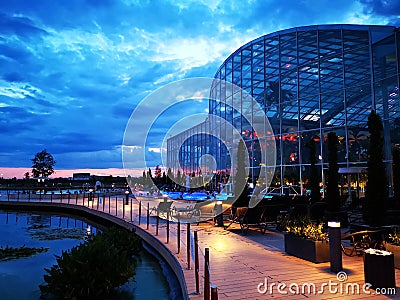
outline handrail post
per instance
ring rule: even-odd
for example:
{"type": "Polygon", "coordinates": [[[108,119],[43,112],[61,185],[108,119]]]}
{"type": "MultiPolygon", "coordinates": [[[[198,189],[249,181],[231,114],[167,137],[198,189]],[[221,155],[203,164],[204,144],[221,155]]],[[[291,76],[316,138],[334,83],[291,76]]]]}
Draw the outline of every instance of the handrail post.
{"type": "Polygon", "coordinates": [[[190,262],[191,249],[189,248],[191,248],[190,244],[191,246],[190,231],[190,223],[187,223],[187,263],[188,267],[186,268],[190,269],[191,261],[190,262]]]}
{"type": "Polygon", "coordinates": [[[133,210],[132,202],[133,200],[131,196],[130,201],[130,220],[132,223],[133,219],[133,215],[132,208],[133,210]]]}
{"type": "Polygon", "coordinates": [[[159,216],[157,212],[156,219],[156,235],[155,233],[156,237],[158,235],[159,227],[159,216]]]}
{"type": "Polygon", "coordinates": [[[178,218],[177,229],[177,252],[179,255],[180,251],[180,221],[178,218]]]}
{"type": "Polygon", "coordinates": [[[197,230],[195,230],[194,233],[194,246],[195,264],[195,278],[196,290],[196,294],[199,294],[200,292],[200,282],[199,269],[198,244],[198,239],[197,230]]]}
{"type": "Polygon", "coordinates": [[[124,221],[125,217],[125,204],[123,200],[122,206],[123,214],[123,218],[122,218],[124,221]]]}
{"type": "Polygon", "coordinates": [[[205,256],[204,263],[205,261],[204,270],[204,300],[210,300],[210,283],[209,264],[209,248],[205,248],[205,256]]]}
{"type": "Polygon", "coordinates": [[[167,222],[166,237],[166,242],[168,245],[169,241],[169,233],[170,225],[169,216],[169,212],[167,212],[167,222]]]}
{"type": "Polygon", "coordinates": [[[138,222],[139,226],[141,223],[141,201],[139,201],[138,214],[139,215],[138,218],[139,219],[138,222]]]}
{"type": "Polygon", "coordinates": [[[148,201],[147,206],[147,223],[146,227],[148,231],[149,227],[149,223],[150,213],[150,208],[149,207],[150,205],[148,201]]]}

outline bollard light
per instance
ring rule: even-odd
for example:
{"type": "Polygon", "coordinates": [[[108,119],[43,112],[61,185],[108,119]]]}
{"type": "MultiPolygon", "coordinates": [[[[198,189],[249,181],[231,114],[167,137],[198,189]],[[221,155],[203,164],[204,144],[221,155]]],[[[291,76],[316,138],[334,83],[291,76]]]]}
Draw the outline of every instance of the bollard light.
{"type": "Polygon", "coordinates": [[[222,205],[222,201],[218,200],[220,201],[216,201],[215,211],[216,215],[215,217],[216,221],[218,227],[223,227],[223,218],[222,205]]]}
{"type": "Polygon", "coordinates": [[[328,221],[329,232],[329,236],[330,258],[330,268],[332,272],[336,272],[336,273],[343,270],[342,264],[342,260],[341,237],[341,233],[340,222],[336,221],[328,221]]]}
{"type": "Polygon", "coordinates": [[[336,221],[328,221],[328,227],[331,228],[340,228],[341,225],[340,222],[336,221]]]}
{"type": "Polygon", "coordinates": [[[93,189],[89,189],[89,197],[88,201],[92,201],[93,199],[92,200],[93,194],[93,189]]]}
{"type": "Polygon", "coordinates": [[[125,205],[129,205],[129,192],[127,189],[125,192],[125,205]]]}

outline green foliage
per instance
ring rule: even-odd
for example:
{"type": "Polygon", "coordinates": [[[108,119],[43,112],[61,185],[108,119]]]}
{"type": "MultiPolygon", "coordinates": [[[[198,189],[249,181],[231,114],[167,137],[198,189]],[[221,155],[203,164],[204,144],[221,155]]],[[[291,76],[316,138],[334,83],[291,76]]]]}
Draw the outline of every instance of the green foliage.
{"type": "Polygon", "coordinates": [[[363,216],[365,221],[370,225],[375,226],[384,225],[385,208],[385,204],[388,197],[388,185],[384,161],[383,148],[384,144],[383,131],[383,125],[380,116],[374,111],[372,111],[368,118],[368,128],[370,135],[370,142],[368,154],[368,169],[367,167],[368,180],[366,186],[364,214],[363,216]]]}
{"type": "Polygon", "coordinates": [[[0,248],[0,261],[4,261],[28,257],[35,255],[35,254],[45,252],[49,250],[49,248],[43,248],[45,247],[37,248],[33,248],[27,247],[24,245],[20,247],[12,247],[6,246],[5,248],[1,247],[0,248]]]}
{"type": "Polygon", "coordinates": [[[128,281],[134,274],[135,264],[135,257],[139,252],[141,248],[141,241],[138,236],[126,230],[116,228],[112,228],[100,234],[90,236],[85,242],[67,251],[63,251],[61,256],[56,256],[57,264],[45,270],[47,274],[44,277],[45,285],[39,285],[40,289],[43,294],[51,294],[66,299],[83,299],[100,297],[111,294],[117,287],[122,285],[128,281]]]}
{"type": "Polygon", "coordinates": [[[388,236],[389,238],[389,242],[394,245],[400,246],[400,234],[397,228],[393,226],[392,231],[388,236]]]}
{"type": "Polygon", "coordinates": [[[327,239],[328,234],[323,231],[324,225],[322,222],[318,223],[314,222],[307,217],[303,217],[295,220],[284,220],[285,224],[285,231],[296,236],[316,241],[322,241],[327,239]]]}

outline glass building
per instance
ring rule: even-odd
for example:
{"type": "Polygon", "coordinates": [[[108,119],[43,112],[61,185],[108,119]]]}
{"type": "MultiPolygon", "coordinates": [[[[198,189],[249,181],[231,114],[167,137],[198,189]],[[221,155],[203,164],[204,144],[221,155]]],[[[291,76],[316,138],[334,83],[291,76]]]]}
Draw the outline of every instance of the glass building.
{"type": "MultiPolygon", "coordinates": [[[[269,190],[283,193],[287,186],[292,193],[303,193],[309,188],[308,183],[310,175],[310,141],[314,140],[321,186],[324,190],[327,165],[327,134],[334,131],[339,138],[338,157],[341,190],[342,194],[355,193],[362,197],[365,181],[365,171],[367,163],[368,137],[367,120],[371,110],[375,110],[381,117],[384,125],[385,153],[390,190],[392,185],[391,154],[393,147],[400,145],[400,104],[399,99],[400,33],[398,28],[389,26],[344,25],[320,25],[294,28],[264,35],[241,47],[228,57],[215,74],[216,81],[210,88],[209,113],[222,118],[231,124],[241,133],[249,152],[250,163],[249,168],[250,180],[255,184],[259,178],[261,168],[271,169],[273,175],[269,190]],[[253,125],[258,119],[259,111],[252,111],[252,103],[238,90],[231,86],[227,88],[223,81],[235,84],[250,94],[261,106],[273,129],[256,132],[253,125]],[[261,151],[272,142],[276,144],[276,164],[268,165],[261,162],[261,151]],[[253,121],[244,120],[242,115],[251,113],[253,121]]],[[[168,156],[168,166],[182,165],[186,172],[196,172],[199,167],[199,158],[206,153],[215,156],[218,171],[229,173],[231,161],[227,147],[218,147],[218,142],[199,131],[200,126],[210,126],[227,140],[231,134],[231,129],[222,124],[213,123],[207,125],[206,122],[169,139],[168,150],[179,144],[179,158],[168,156]]]]}

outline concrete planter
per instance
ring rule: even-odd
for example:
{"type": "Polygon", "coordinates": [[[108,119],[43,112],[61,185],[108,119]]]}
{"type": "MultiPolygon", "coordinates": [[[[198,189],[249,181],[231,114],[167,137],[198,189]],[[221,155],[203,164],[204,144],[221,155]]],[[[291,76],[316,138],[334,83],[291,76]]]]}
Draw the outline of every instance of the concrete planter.
{"type": "Polygon", "coordinates": [[[289,254],[315,263],[330,262],[330,252],[329,243],[326,241],[315,241],[302,238],[289,234],[285,234],[284,236],[285,252],[289,254]]]}
{"type": "Polygon", "coordinates": [[[394,267],[400,269],[400,246],[391,244],[390,243],[386,243],[385,246],[386,250],[394,254],[394,267]]]}

